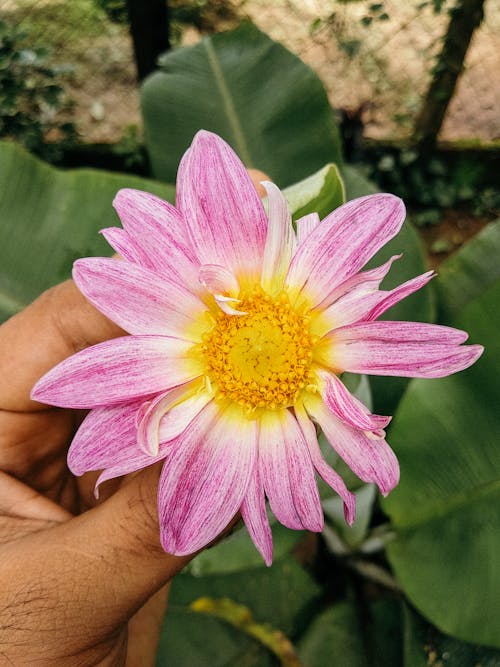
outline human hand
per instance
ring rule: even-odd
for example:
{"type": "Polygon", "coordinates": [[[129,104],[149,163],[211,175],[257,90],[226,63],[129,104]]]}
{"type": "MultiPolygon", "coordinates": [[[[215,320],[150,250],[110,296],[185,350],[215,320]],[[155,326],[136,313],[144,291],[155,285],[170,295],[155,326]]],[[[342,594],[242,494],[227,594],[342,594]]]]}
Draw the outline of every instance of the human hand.
{"type": "MultiPolygon", "coordinates": [[[[77,478],[71,475],[66,464],[67,450],[82,415],[75,411],[46,407],[30,400],[30,391],[37,380],[58,362],[85,347],[125,333],[86,302],[71,280],[47,291],[28,308],[0,327],[0,655],[11,665],[121,665],[146,667],[155,663],[157,644],[168,593],[166,583],[192,558],[167,555],[160,546],[156,498],[159,469],[155,465],[123,481],[112,481],[103,486],[99,503],[93,496],[96,473],[77,478]]],[[[266,177],[258,171],[250,174],[256,183],[266,177]]]]}
{"type": "Polygon", "coordinates": [[[159,542],[156,503],[158,469],[152,467],[122,483],[112,496],[109,484],[102,489],[109,497],[99,504],[93,497],[94,475],[73,478],[66,466],[67,449],[78,423],[78,414],[73,411],[47,408],[31,401],[28,396],[35,381],[60,360],[82,348],[124,333],[90,305],[70,280],[48,291],[24,311],[0,327],[0,518],[0,655],[14,665],[154,665],[159,630],[166,601],[165,589],[149,600],[189,559],[164,554],[159,542]]]}

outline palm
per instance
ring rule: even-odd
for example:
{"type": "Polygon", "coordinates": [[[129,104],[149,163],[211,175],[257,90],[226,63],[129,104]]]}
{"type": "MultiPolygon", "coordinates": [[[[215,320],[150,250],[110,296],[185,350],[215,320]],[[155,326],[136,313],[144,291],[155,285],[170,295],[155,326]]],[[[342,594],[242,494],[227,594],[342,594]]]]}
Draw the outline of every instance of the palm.
{"type": "MultiPolygon", "coordinates": [[[[55,523],[65,522],[98,503],[93,494],[95,475],[89,474],[77,479],[69,472],[66,461],[69,444],[83,416],[81,412],[54,408],[45,409],[29,400],[31,388],[40,376],[61,359],[80,348],[123,333],[87,304],[69,281],[44,295],[27,310],[0,327],[0,543],[8,543],[53,527],[55,523]]],[[[127,665],[148,664],[154,660],[155,633],[157,626],[152,618],[160,618],[165,604],[165,591],[160,591],[131,621],[127,665]],[[139,663],[134,658],[134,652],[141,656],[139,663]]],[[[122,665],[125,659],[128,624],[124,622],[107,641],[95,647],[95,656],[85,651],[85,664],[94,664],[98,659],[102,665],[122,665]]],[[[108,495],[117,488],[107,484],[103,490],[108,495]]]]}

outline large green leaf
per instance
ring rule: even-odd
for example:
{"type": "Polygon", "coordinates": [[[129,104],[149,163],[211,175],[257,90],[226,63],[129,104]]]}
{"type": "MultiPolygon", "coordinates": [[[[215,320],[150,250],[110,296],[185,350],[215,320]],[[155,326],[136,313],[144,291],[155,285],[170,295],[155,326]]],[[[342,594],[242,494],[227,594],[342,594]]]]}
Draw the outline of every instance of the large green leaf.
{"type": "Polygon", "coordinates": [[[21,309],[48,287],[70,276],[73,261],[80,256],[110,254],[109,246],[97,232],[104,227],[117,224],[118,219],[112,207],[113,196],[121,187],[131,187],[151,191],[165,198],[173,198],[173,187],[128,175],[87,169],[64,171],[56,169],[40,161],[15,144],[0,141],[0,321],[21,309]]]}
{"type": "Polygon", "coordinates": [[[500,667],[500,651],[482,646],[467,643],[441,633],[435,628],[427,623],[409,608],[405,606],[404,613],[404,667],[428,667],[432,665],[443,667],[447,665],[451,667],[500,667]]]}
{"type": "Polygon", "coordinates": [[[346,201],[345,188],[341,175],[336,165],[331,164],[324,167],[314,174],[295,184],[286,188],[283,192],[295,220],[312,212],[317,212],[321,220],[333,210],[341,205],[346,201]]]}
{"type": "Polygon", "coordinates": [[[281,187],[303,179],[330,162],[341,163],[340,143],[334,115],[321,82],[309,67],[279,44],[273,41],[250,23],[246,22],[235,30],[206,38],[197,45],[172,51],[161,58],[160,69],[145,81],[142,88],[142,104],[146,142],[155,176],[168,182],[174,180],[180,158],[199,128],[214,131],[228,141],[246,165],[262,169],[281,187]]]}
{"type": "Polygon", "coordinates": [[[299,655],[305,667],[401,667],[402,645],[400,614],[400,605],[396,602],[382,599],[372,603],[367,602],[362,609],[358,609],[352,602],[343,602],[330,607],[315,618],[298,644],[299,655]]]}
{"type": "Polygon", "coordinates": [[[500,220],[488,224],[481,232],[444,262],[440,267],[436,283],[439,299],[438,304],[440,321],[447,323],[451,321],[469,301],[480,295],[484,290],[500,279],[500,220]]]}
{"type": "MultiPolygon", "coordinates": [[[[253,543],[245,527],[241,526],[237,531],[214,546],[199,553],[196,557],[187,567],[187,571],[197,577],[206,575],[223,574],[262,567],[262,557],[253,543]]],[[[304,532],[291,530],[276,522],[272,525],[273,543],[273,557],[276,562],[291,551],[304,536],[304,532]]]]}
{"type": "Polygon", "coordinates": [[[498,627],[500,604],[500,410],[500,340],[498,333],[500,326],[500,281],[480,297],[470,302],[455,324],[470,332],[472,341],[484,343],[486,349],[484,355],[474,366],[466,371],[444,379],[412,381],[397,412],[391,434],[401,466],[401,483],[383,503],[393,521],[397,538],[388,546],[388,553],[398,579],[414,605],[441,630],[464,640],[500,647],[498,627]]]}
{"type": "Polygon", "coordinates": [[[172,606],[167,613],[162,631],[156,667],[274,667],[278,664],[272,653],[259,642],[240,630],[236,629],[224,621],[212,616],[201,614],[190,609],[172,606]]]}
{"type": "Polygon", "coordinates": [[[172,586],[171,601],[173,605],[187,606],[200,597],[219,598],[228,597],[237,603],[242,604],[249,608],[258,624],[268,622],[291,637],[300,630],[303,618],[308,612],[309,608],[319,595],[320,589],[310,576],[292,557],[288,556],[273,564],[270,569],[264,566],[223,574],[202,576],[198,577],[183,573],[176,578],[172,586]]]}

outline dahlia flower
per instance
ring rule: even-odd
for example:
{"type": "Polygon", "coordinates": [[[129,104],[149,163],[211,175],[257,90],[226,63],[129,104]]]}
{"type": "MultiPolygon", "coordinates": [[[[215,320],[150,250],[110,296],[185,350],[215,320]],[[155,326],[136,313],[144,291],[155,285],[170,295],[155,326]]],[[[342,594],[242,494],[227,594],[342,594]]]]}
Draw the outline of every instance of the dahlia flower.
{"type": "Polygon", "coordinates": [[[104,229],[104,236],[123,259],[89,258],[76,261],[73,273],[76,284],[90,302],[129,334],[85,349],[57,365],[36,384],[32,395],[35,400],[62,407],[90,409],[70,447],[67,464],[75,475],[102,469],[97,484],[164,460],[158,492],[161,543],[167,552],[180,555],[195,552],[211,542],[239,512],[267,565],[272,561],[272,537],[266,510],[266,497],[276,518],[288,528],[322,531],[323,515],[315,477],[316,472],[342,497],[346,520],[351,524],[355,515],[355,496],[323,458],[316,438],[319,426],[332,446],[361,480],[376,483],[385,496],[399,480],[398,460],[384,438],[390,417],[373,414],[345,388],[341,378],[343,372],[437,378],[469,367],[483,352],[479,345],[461,346],[468,334],[452,328],[422,323],[375,320],[391,306],[422,287],[433,277],[430,271],[389,291],[378,289],[396,257],[375,269],[361,271],[366,262],[400,230],[406,213],[400,199],[386,193],[363,197],[341,206],[321,221],[315,212],[298,220],[295,233],[285,198],[273,183],[264,182],[268,197],[268,215],[245,169],[231,148],[216,135],[199,131],[182,160],[178,171],[176,207],[147,193],[126,189],[118,192],[114,204],[124,227],[104,229]]]}

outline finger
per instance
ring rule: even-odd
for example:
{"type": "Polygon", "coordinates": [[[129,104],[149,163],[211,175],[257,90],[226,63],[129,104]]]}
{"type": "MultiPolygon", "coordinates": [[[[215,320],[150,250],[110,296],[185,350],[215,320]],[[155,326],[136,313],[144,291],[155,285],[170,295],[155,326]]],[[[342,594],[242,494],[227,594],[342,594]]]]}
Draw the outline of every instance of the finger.
{"type": "Polygon", "coordinates": [[[168,583],[147,601],[145,605],[134,615],[129,624],[126,667],[152,667],[157,664],[158,646],[169,595],[170,583],[168,583]]]}
{"type": "Polygon", "coordinates": [[[64,468],[67,443],[75,429],[74,415],[68,411],[58,410],[47,410],[30,413],[0,411],[0,469],[19,478],[33,486],[39,491],[45,493],[52,487],[64,468]],[[36,450],[37,456],[32,455],[36,450]]]}
{"type": "Polygon", "coordinates": [[[262,181],[271,181],[268,175],[261,171],[256,169],[251,168],[247,170],[253,183],[256,188],[258,193],[261,198],[267,197],[267,193],[265,189],[262,185],[262,181]]]}
{"type": "Polygon", "coordinates": [[[5,473],[0,470],[0,516],[15,519],[55,523],[65,522],[73,516],[57,504],[46,498],[33,489],[5,473]]]}
{"type": "Polygon", "coordinates": [[[90,304],[70,280],[48,290],[23,311],[13,317],[0,327],[0,409],[15,411],[24,411],[42,408],[41,404],[30,401],[30,390],[38,379],[61,360],[86,347],[120,335],[125,333],[90,304]]]}

